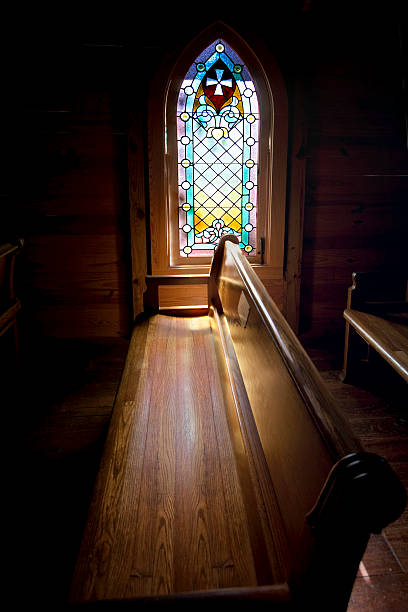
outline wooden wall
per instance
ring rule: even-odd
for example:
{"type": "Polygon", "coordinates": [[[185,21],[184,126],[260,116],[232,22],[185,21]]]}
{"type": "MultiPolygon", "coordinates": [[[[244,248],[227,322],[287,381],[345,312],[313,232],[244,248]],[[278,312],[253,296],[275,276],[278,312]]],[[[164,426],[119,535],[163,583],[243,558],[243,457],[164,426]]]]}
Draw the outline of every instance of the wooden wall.
{"type": "MultiPolygon", "coordinates": [[[[91,21],[62,30],[59,19],[19,43],[22,53],[13,61],[12,96],[15,111],[10,149],[12,172],[5,207],[10,212],[12,231],[26,239],[20,281],[27,329],[49,336],[125,336],[129,331],[132,317],[129,230],[129,190],[139,198],[132,215],[140,222],[145,217],[142,185],[146,150],[144,115],[148,80],[163,58],[200,31],[207,23],[196,23],[176,38],[165,13],[155,29],[117,9],[104,16],[103,27],[91,21]],[[134,112],[136,97],[142,100],[138,113],[138,133],[130,135],[139,160],[138,181],[128,177],[128,114],[134,112]]],[[[305,114],[303,139],[296,134],[296,150],[291,150],[292,159],[306,159],[303,256],[299,266],[301,273],[300,330],[305,335],[343,334],[342,312],[353,271],[398,264],[406,255],[408,162],[402,100],[401,60],[398,39],[399,16],[389,9],[377,14],[355,15],[344,3],[325,12],[313,2],[293,2],[294,9],[253,23],[250,36],[262,38],[281,66],[288,85],[292,127],[297,121],[294,108],[305,114]],[[294,91],[304,91],[294,102],[294,91]]],[[[249,25],[235,16],[235,22],[228,21],[238,32],[249,25]]],[[[143,259],[143,248],[132,255],[143,259]]],[[[297,199],[304,193],[297,184],[297,199]]]]}
{"type": "Polygon", "coordinates": [[[407,233],[408,223],[408,156],[402,88],[403,65],[399,42],[399,15],[392,3],[380,12],[326,16],[335,27],[321,27],[325,20],[311,25],[310,38],[313,42],[308,54],[309,63],[305,73],[305,100],[308,123],[308,134],[301,297],[301,333],[315,335],[344,335],[342,312],[345,306],[347,289],[354,271],[368,271],[381,268],[394,269],[408,265],[407,233]]]}
{"type": "Polygon", "coordinates": [[[15,231],[24,237],[25,245],[20,264],[20,288],[27,331],[50,336],[70,337],[126,335],[129,329],[129,250],[128,239],[129,217],[127,163],[127,116],[125,48],[121,43],[82,35],[78,37],[61,32],[55,24],[51,35],[31,39],[15,69],[21,70],[18,83],[22,106],[19,110],[19,131],[13,135],[18,141],[16,160],[19,172],[14,185],[13,200],[22,213],[15,221],[15,231]]]}

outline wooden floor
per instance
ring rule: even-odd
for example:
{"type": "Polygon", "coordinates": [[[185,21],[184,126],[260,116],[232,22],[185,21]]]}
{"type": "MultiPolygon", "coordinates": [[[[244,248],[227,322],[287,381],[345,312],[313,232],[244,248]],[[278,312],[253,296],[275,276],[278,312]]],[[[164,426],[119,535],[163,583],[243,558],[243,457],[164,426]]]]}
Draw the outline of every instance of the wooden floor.
{"type": "MultiPolygon", "coordinates": [[[[115,396],[128,346],[125,340],[98,339],[89,341],[75,340],[50,340],[25,353],[16,375],[3,366],[4,385],[10,392],[4,408],[7,457],[7,510],[10,515],[6,528],[8,572],[7,585],[16,600],[32,604],[38,603],[56,610],[66,601],[76,557],[115,396]]],[[[320,345],[308,342],[306,348],[367,450],[380,453],[386,457],[408,488],[408,445],[407,404],[400,388],[392,396],[376,384],[376,376],[364,381],[364,387],[343,384],[339,379],[340,361],[339,347],[320,345]]],[[[362,563],[349,606],[349,611],[400,611],[408,609],[408,510],[404,515],[381,535],[373,536],[362,563]]]]}

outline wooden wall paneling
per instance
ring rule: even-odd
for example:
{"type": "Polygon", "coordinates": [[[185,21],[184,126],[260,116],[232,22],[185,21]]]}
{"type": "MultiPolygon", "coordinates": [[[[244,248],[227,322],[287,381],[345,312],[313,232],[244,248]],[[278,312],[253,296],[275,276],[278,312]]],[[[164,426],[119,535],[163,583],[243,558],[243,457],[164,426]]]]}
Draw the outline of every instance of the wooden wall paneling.
{"type": "Polygon", "coordinates": [[[311,173],[309,166],[308,174],[310,194],[309,205],[330,204],[341,205],[345,204],[364,205],[404,203],[407,184],[407,178],[406,173],[384,175],[379,172],[374,175],[360,175],[356,165],[353,174],[344,175],[332,173],[323,175],[316,172],[311,173]]]}
{"type": "Polygon", "coordinates": [[[117,238],[114,234],[96,235],[78,235],[38,235],[27,240],[27,277],[22,282],[24,293],[23,300],[26,312],[25,319],[30,326],[39,325],[43,334],[57,336],[105,336],[126,335],[128,322],[122,313],[127,294],[123,281],[125,275],[124,252],[117,253],[117,238]]]}
{"type": "Polygon", "coordinates": [[[206,285],[192,285],[187,287],[182,285],[180,286],[165,286],[159,287],[159,302],[161,307],[186,306],[186,305],[193,306],[208,306],[208,294],[206,285]]]}
{"type": "Polygon", "coordinates": [[[66,119],[63,133],[47,131],[43,133],[31,125],[30,143],[26,146],[24,162],[32,162],[31,168],[24,174],[27,189],[34,186],[37,198],[47,199],[51,197],[80,195],[91,197],[102,196],[111,198],[111,208],[119,203],[115,202],[121,188],[120,182],[121,178],[118,167],[126,141],[126,134],[113,134],[111,125],[89,125],[81,123],[72,116],[66,119]]]}
{"type": "MultiPolygon", "coordinates": [[[[368,29],[366,15],[358,15],[353,6],[353,20],[344,6],[334,8],[336,19],[325,20],[323,7],[307,5],[296,30],[296,19],[277,16],[276,38],[268,39],[269,29],[259,23],[248,36],[261,48],[264,44],[278,60],[287,86],[295,76],[306,83],[294,117],[307,110],[308,133],[306,171],[305,240],[299,247],[299,257],[292,257],[296,238],[291,233],[302,220],[295,202],[301,202],[302,164],[293,146],[291,182],[297,173],[300,182],[290,183],[289,228],[287,235],[287,298],[282,304],[291,320],[300,319],[299,330],[312,330],[317,334],[325,330],[326,318],[319,319],[318,312],[341,311],[338,282],[347,276],[353,263],[371,267],[406,257],[400,237],[407,218],[406,198],[408,175],[406,136],[402,100],[397,15],[390,11],[374,12],[368,29]],[[297,268],[303,251],[300,315],[295,307],[300,283],[297,268]],[[309,301],[322,292],[326,282],[327,293],[321,309],[309,301]],[[325,281],[333,263],[336,277],[325,281]]],[[[166,23],[154,33],[144,33],[129,45],[122,44],[129,32],[109,25],[100,31],[94,22],[91,27],[82,26],[80,31],[34,30],[21,42],[23,62],[18,67],[18,86],[13,94],[22,102],[17,122],[19,133],[13,153],[18,169],[18,179],[13,181],[13,200],[23,213],[11,215],[20,235],[26,238],[27,296],[46,281],[36,277],[41,268],[30,260],[32,245],[50,235],[50,247],[55,248],[55,236],[84,236],[79,250],[85,249],[86,235],[116,236],[116,243],[109,241],[112,259],[124,257],[116,271],[120,295],[113,318],[124,323],[115,333],[124,333],[131,275],[126,263],[132,254],[133,267],[142,266],[135,276],[143,275],[143,254],[127,245],[129,226],[129,197],[131,201],[131,224],[141,221],[142,183],[143,170],[137,179],[130,166],[136,161],[128,157],[128,102],[129,86],[129,50],[131,46],[150,63],[140,68],[147,83],[157,71],[160,80],[178,55],[166,23]]],[[[32,300],[32,321],[48,308],[47,297],[56,297],[53,286],[59,286],[61,307],[66,286],[60,286],[57,272],[49,281],[49,293],[36,294],[39,301],[32,300]]],[[[134,304],[140,303],[140,287],[132,286],[134,304]]],[[[66,278],[81,278],[81,271],[67,271],[66,278]]],[[[87,336],[87,326],[84,321],[75,332],[87,336]]],[[[237,32],[241,29],[243,19],[236,18],[237,32]]],[[[190,37],[203,28],[193,25],[190,37]]]]}
{"type": "Polygon", "coordinates": [[[127,125],[126,99],[123,76],[125,65],[124,49],[121,45],[98,43],[79,43],[73,35],[57,41],[48,36],[33,44],[31,63],[38,81],[28,78],[21,120],[26,134],[22,157],[22,181],[17,187],[18,197],[24,203],[23,232],[28,247],[24,257],[23,297],[26,306],[25,317],[28,333],[35,330],[45,335],[86,337],[126,335],[129,328],[129,267],[128,239],[129,215],[128,208],[127,125]]]}
{"type": "Polygon", "coordinates": [[[359,22],[347,25],[348,47],[340,49],[336,35],[340,30],[333,28],[333,41],[319,31],[317,40],[325,44],[325,54],[314,54],[311,80],[308,88],[309,136],[302,272],[301,331],[318,336],[327,332],[344,334],[342,316],[352,272],[399,266],[408,260],[405,236],[408,218],[405,194],[408,186],[408,153],[404,145],[400,99],[400,81],[397,77],[398,51],[395,38],[395,25],[383,18],[374,22],[370,31],[359,27],[359,22]]]}
{"type": "Polygon", "coordinates": [[[400,223],[405,211],[405,205],[388,205],[384,203],[372,205],[368,203],[359,205],[345,204],[341,206],[341,216],[339,205],[330,203],[309,207],[305,227],[305,235],[309,247],[321,249],[334,248],[371,248],[377,246],[389,246],[381,243],[386,241],[390,242],[393,235],[403,234],[405,229],[400,223]]]}
{"type": "Polygon", "coordinates": [[[110,338],[120,336],[125,338],[128,334],[128,327],[124,327],[121,315],[120,303],[107,304],[93,303],[87,304],[62,305],[56,306],[49,304],[44,305],[36,313],[35,322],[29,321],[35,325],[35,334],[48,337],[61,338],[99,338],[103,337],[110,338]]]}

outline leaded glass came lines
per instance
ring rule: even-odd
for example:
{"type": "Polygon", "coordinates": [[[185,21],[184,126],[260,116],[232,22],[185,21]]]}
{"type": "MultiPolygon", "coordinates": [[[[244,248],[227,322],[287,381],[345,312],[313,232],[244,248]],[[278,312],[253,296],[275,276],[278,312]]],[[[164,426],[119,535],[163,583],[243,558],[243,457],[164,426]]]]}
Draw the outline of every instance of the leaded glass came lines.
{"type": "Polygon", "coordinates": [[[181,256],[210,256],[223,234],[235,234],[238,238],[242,249],[249,255],[256,253],[257,186],[258,160],[259,111],[256,90],[248,71],[236,53],[223,40],[215,42],[201,53],[187,73],[180,90],[177,108],[178,164],[179,190],[179,246],[181,256]]]}

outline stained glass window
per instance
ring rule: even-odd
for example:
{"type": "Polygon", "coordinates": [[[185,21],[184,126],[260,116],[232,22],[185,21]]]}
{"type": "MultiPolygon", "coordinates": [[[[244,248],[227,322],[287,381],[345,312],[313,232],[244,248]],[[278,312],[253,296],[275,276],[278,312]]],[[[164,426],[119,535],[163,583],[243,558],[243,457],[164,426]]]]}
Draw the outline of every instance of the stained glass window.
{"type": "Polygon", "coordinates": [[[257,95],[254,84],[248,70],[234,50],[224,40],[217,40],[205,49],[196,59],[186,74],[178,96],[177,115],[179,214],[179,246],[182,257],[211,256],[223,234],[233,234],[238,237],[241,247],[248,256],[256,252],[259,111],[257,95]]]}

